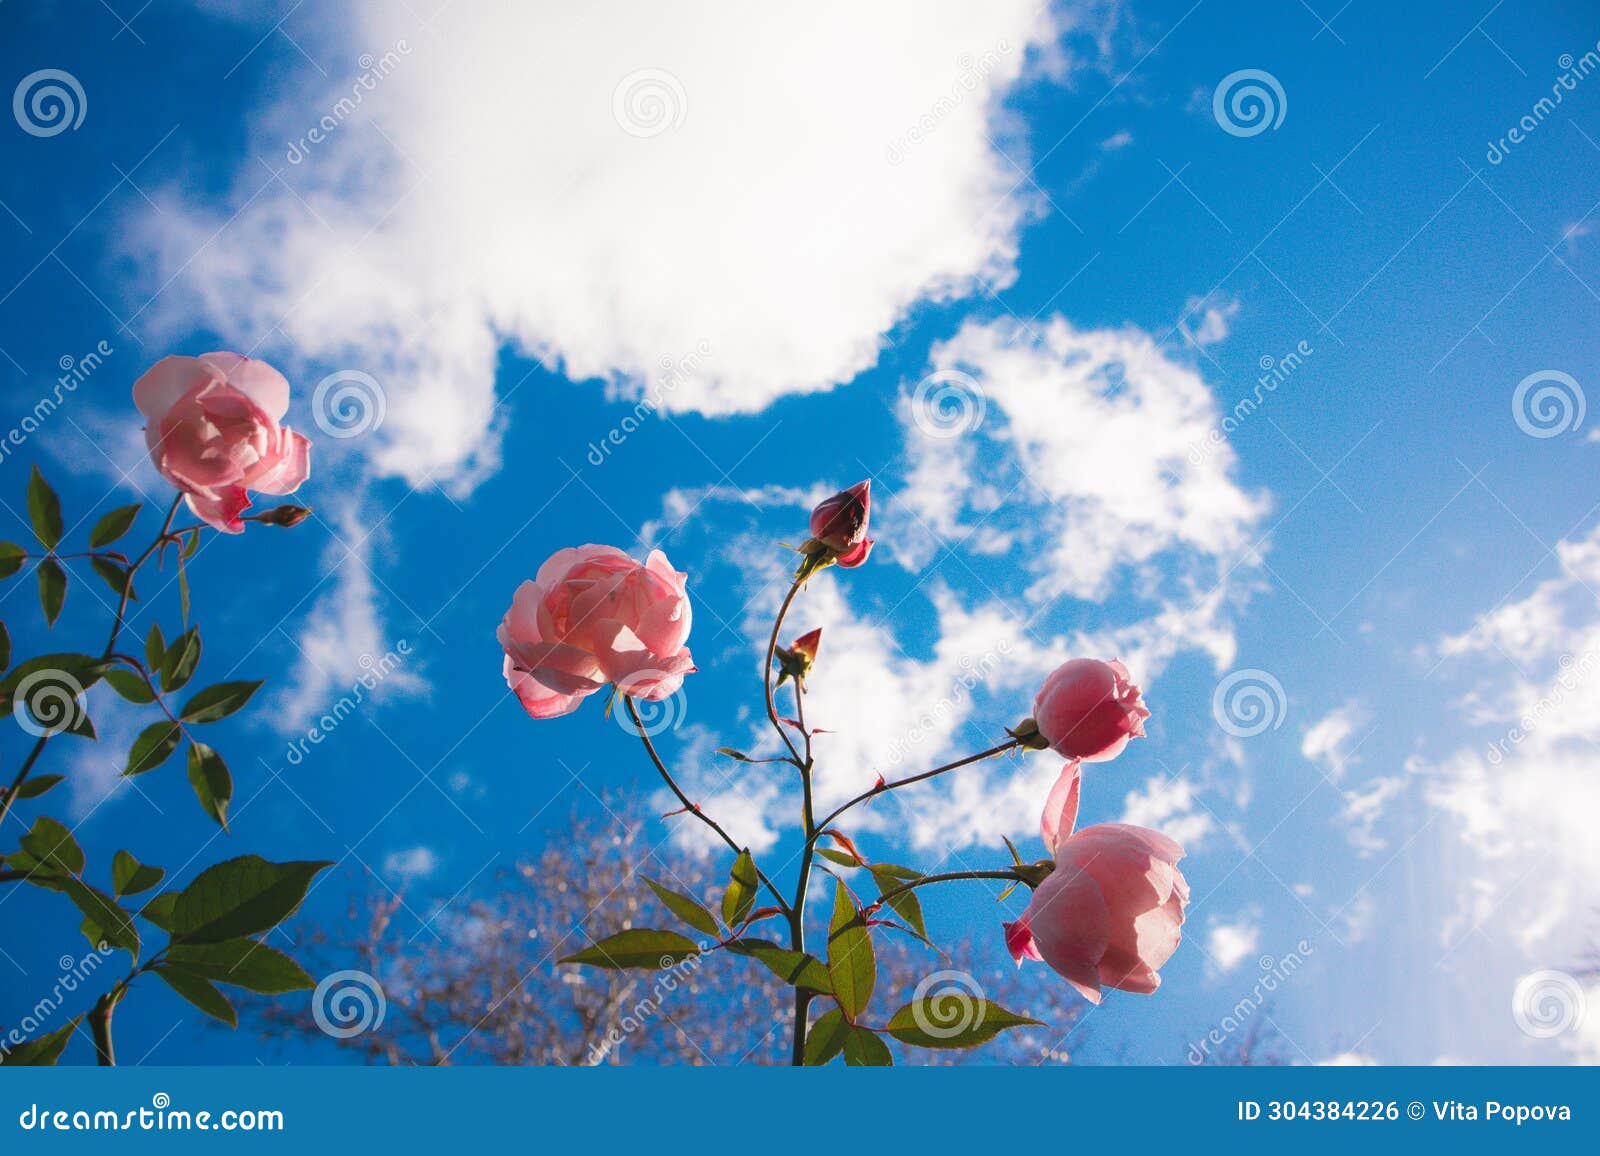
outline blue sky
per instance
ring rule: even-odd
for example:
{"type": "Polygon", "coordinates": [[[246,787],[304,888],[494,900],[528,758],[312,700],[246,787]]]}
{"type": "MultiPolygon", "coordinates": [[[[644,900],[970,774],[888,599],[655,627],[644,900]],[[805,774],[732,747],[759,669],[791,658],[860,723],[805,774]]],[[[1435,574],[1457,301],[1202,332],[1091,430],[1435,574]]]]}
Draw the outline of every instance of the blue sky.
{"type": "MultiPolygon", "coordinates": [[[[1591,74],[1600,25],[1584,4],[1156,3],[819,9],[801,26],[654,4],[630,21],[433,5],[134,5],[113,1],[0,7],[6,85],[58,68],[81,87],[82,124],[48,136],[0,125],[0,373],[8,425],[32,409],[66,364],[106,342],[113,352],[0,470],[0,496],[16,522],[29,459],[41,462],[78,515],[165,493],[143,455],[130,382],[160,355],[228,347],[270,360],[296,384],[290,422],[313,438],[312,524],[208,544],[197,560],[197,605],[214,674],[271,678],[269,692],[225,734],[239,783],[234,834],[213,840],[178,773],[114,791],[114,756],[60,745],[84,844],[196,869],[230,852],[326,858],[375,872],[425,919],[611,785],[654,789],[631,740],[592,704],[567,719],[535,724],[506,696],[493,631],[515,588],[553,549],[590,540],[665,551],[691,577],[697,662],[666,745],[701,769],[692,789],[778,866],[792,853],[790,783],[712,770],[711,746],[755,746],[757,647],[810,502],[870,475],[879,547],[868,566],[814,581],[793,621],[825,628],[813,717],[830,735],[823,790],[839,794],[979,748],[1024,716],[1041,674],[1072,653],[1121,654],[1147,691],[1150,737],[1086,778],[1084,820],[1132,819],[1179,835],[1195,896],[1185,941],[1155,998],[1114,997],[1088,1018],[1079,1058],[1174,1064],[1258,984],[1264,958],[1307,957],[1270,1009],[1294,1060],[1352,1054],[1388,1063],[1565,1061],[1600,1056],[1600,1010],[1555,1039],[1531,1039],[1511,1014],[1520,976],[1576,967],[1595,911],[1595,650],[1600,644],[1592,419],[1577,408],[1600,374],[1593,334],[1600,315],[1600,78],[1591,74]],[[410,649],[374,699],[297,765],[288,748],[382,654],[410,649]],[[1216,89],[1241,69],[1270,75],[1275,128],[1215,115],[1216,89]],[[382,400],[350,438],[313,402],[317,384],[340,373],[382,400]],[[1247,735],[1218,686],[1266,688],[1270,724],[1247,735]],[[1518,383],[1549,372],[1569,410],[1517,411],[1518,383]],[[660,411],[624,426],[641,395],[660,411]],[[1487,755],[1525,715],[1527,735],[1487,755]]],[[[932,867],[1002,858],[1001,835],[1033,841],[1051,764],[997,764],[872,815],[861,835],[869,854],[932,867]]],[[[155,991],[119,1017],[154,1062],[255,1058],[256,1041],[204,1032],[155,991]]],[[[76,925],[51,897],[10,894],[0,1021],[76,925]]],[[[1001,947],[996,906],[980,889],[935,900],[935,926],[1001,947]]],[[[48,645],[26,586],[8,585],[0,610],[24,654],[48,645]]],[[[342,869],[307,909],[337,919],[359,875],[342,869]]],[[[137,721],[96,700],[101,732],[130,734],[137,721]]]]}

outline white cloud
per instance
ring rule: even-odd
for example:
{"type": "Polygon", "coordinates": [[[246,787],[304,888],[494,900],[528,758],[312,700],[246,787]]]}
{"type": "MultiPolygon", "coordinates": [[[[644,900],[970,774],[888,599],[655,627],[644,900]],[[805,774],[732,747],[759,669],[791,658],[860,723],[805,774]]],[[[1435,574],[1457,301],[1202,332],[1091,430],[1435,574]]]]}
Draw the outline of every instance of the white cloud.
{"type": "Polygon", "coordinates": [[[1179,328],[1190,345],[1201,348],[1220,343],[1229,336],[1233,319],[1239,312],[1241,304],[1238,300],[1218,292],[1210,297],[1190,297],[1186,302],[1179,323],[1179,328]]]}
{"type": "Polygon", "coordinates": [[[1377,1066],[1377,1060],[1367,1054],[1351,1051],[1346,1051],[1316,1062],[1316,1066],[1377,1066]]]}
{"type": "Polygon", "coordinates": [[[1256,952],[1259,944],[1260,930],[1259,924],[1250,916],[1242,916],[1237,921],[1212,923],[1207,938],[1207,951],[1217,968],[1224,972],[1230,971],[1256,952]]]}
{"type": "MultiPolygon", "coordinates": [[[[708,728],[690,723],[680,729],[664,759],[689,798],[723,827],[735,841],[758,855],[770,849],[777,841],[781,807],[793,801],[782,790],[771,766],[746,764],[715,753],[719,740],[708,728]]],[[[668,820],[673,842],[678,848],[696,854],[722,853],[726,845],[707,824],[681,811],[683,805],[665,785],[651,794],[651,805],[661,814],[673,813],[668,820]]],[[[660,737],[654,740],[659,747],[666,745],[660,737]]]]}
{"type": "Polygon", "coordinates": [[[1346,789],[1343,793],[1344,804],[1340,814],[1340,820],[1352,844],[1364,858],[1386,848],[1388,841],[1377,833],[1377,826],[1386,814],[1391,803],[1405,792],[1406,779],[1402,776],[1377,777],[1359,788],[1346,789]]]}
{"type": "Polygon", "coordinates": [[[280,101],[262,115],[225,203],[194,209],[191,190],[167,189],[132,247],[153,254],[158,318],[183,328],[206,323],[236,345],[326,368],[371,372],[387,391],[387,417],[369,444],[378,471],[465,487],[499,461],[494,375],[498,352],[506,341],[579,379],[602,378],[626,393],[696,349],[706,354],[661,401],[666,408],[720,414],[758,410],[781,395],[825,389],[875,365],[886,334],[919,302],[954,300],[1013,279],[1019,226],[1033,209],[995,138],[1017,150],[999,105],[1034,60],[1079,22],[1074,10],[1020,0],[814,5],[801,22],[765,5],[633,4],[626,9],[459,5],[436,12],[425,28],[409,4],[372,0],[354,5],[347,25],[310,30],[312,55],[338,63],[369,53],[382,77],[361,88],[350,75],[279,77],[280,101]],[[327,116],[320,143],[306,137],[327,116]]]}
{"type": "Polygon", "coordinates": [[[1195,786],[1185,775],[1168,777],[1153,776],[1147,780],[1143,789],[1127,792],[1120,821],[1161,831],[1184,846],[1186,851],[1192,853],[1196,846],[1213,831],[1215,824],[1211,814],[1201,807],[1195,786]]]}
{"type": "Polygon", "coordinates": [[[1358,705],[1351,703],[1335,709],[1309,727],[1304,734],[1300,752],[1305,758],[1321,764],[1330,779],[1338,783],[1353,764],[1357,742],[1353,747],[1351,741],[1368,722],[1368,716],[1358,705]]]}
{"type": "Polygon", "coordinates": [[[385,875],[405,883],[428,878],[437,870],[438,856],[432,848],[422,845],[413,847],[394,851],[386,855],[383,861],[383,870],[385,875]]]}

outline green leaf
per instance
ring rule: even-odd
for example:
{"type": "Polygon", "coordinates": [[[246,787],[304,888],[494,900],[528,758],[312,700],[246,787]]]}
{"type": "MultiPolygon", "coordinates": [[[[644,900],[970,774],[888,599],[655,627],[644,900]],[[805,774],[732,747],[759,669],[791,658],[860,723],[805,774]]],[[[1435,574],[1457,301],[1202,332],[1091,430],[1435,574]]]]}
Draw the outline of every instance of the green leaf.
{"type": "Polygon", "coordinates": [[[844,1060],[848,1066],[893,1066],[893,1060],[889,1049],[876,1033],[854,1025],[847,1027],[843,1043],[844,1060]]]}
{"type": "Polygon", "coordinates": [[[147,635],[145,646],[146,667],[154,675],[162,669],[165,650],[165,642],[159,624],[153,623],[147,635]]]}
{"type": "Polygon", "coordinates": [[[715,753],[717,753],[743,763],[751,763],[753,760],[745,754],[733,748],[723,746],[715,748],[715,753]]]}
{"type": "Polygon", "coordinates": [[[921,1047],[945,1049],[969,1048],[988,1042],[1005,1029],[1028,1025],[1041,1025],[1039,1021],[1013,1013],[977,994],[975,984],[971,991],[959,984],[951,984],[943,990],[905,1005],[892,1016],[887,1026],[889,1033],[899,1041],[921,1047]]]}
{"type": "Polygon", "coordinates": [[[58,821],[47,816],[40,816],[35,821],[31,830],[20,838],[20,846],[33,860],[51,870],[73,876],[80,875],[85,866],[85,856],[70,831],[58,821]]]}
{"type": "Polygon", "coordinates": [[[839,866],[852,869],[860,866],[855,857],[844,852],[826,848],[816,848],[816,853],[831,862],[839,866]]]}
{"type": "Polygon", "coordinates": [[[137,705],[145,705],[155,701],[156,695],[143,677],[133,671],[120,668],[116,668],[105,671],[104,679],[121,698],[137,705]]]}
{"type": "Polygon", "coordinates": [[[204,810],[223,828],[227,829],[227,812],[233,793],[231,774],[221,756],[212,747],[194,741],[190,746],[188,756],[188,779],[204,810]]]}
{"type": "Polygon", "coordinates": [[[65,779],[63,775],[43,775],[29,778],[23,782],[16,792],[16,799],[31,799],[41,796],[65,779]]]}
{"type": "Polygon", "coordinates": [[[691,927],[709,936],[718,937],[719,932],[715,918],[698,901],[687,895],[667,888],[649,877],[640,875],[667,908],[691,927]]]}
{"type": "Polygon", "coordinates": [[[100,556],[92,556],[90,560],[91,567],[113,593],[120,599],[126,590],[129,600],[138,601],[138,596],[131,584],[131,571],[116,561],[100,556]]]}
{"type": "Polygon", "coordinates": [[[187,972],[215,982],[231,984],[259,994],[277,994],[314,988],[315,982],[298,963],[283,953],[255,939],[239,938],[208,944],[176,944],[168,950],[167,961],[187,972]]]}
{"type": "Polygon", "coordinates": [[[0,621],[0,672],[10,665],[12,646],[9,632],[4,623],[0,621]]]}
{"type": "Polygon", "coordinates": [[[237,1015],[231,1003],[213,983],[202,977],[176,967],[161,965],[155,971],[175,992],[201,1011],[231,1027],[237,1027],[237,1015]]]}
{"type": "Polygon", "coordinates": [[[731,870],[730,881],[722,899],[721,910],[724,923],[731,928],[744,919],[753,908],[759,884],[759,880],[753,860],[749,852],[745,850],[739,852],[731,870]]]}
{"type": "Polygon", "coordinates": [[[6,1050],[0,1050],[0,1066],[55,1066],[81,1020],[81,1014],[62,1027],[45,1035],[24,1042],[6,1050]]]}
{"type": "Polygon", "coordinates": [[[101,932],[106,942],[113,946],[127,950],[137,959],[140,949],[140,937],[130,915],[113,898],[75,878],[68,877],[59,881],[60,888],[101,932]]]}
{"type": "Polygon", "coordinates": [[[63,533],[63,522],[59,499],[35,465],[32,470],[27,495],[27,502],[33,530],[40,543],[48,550],[54,550],[59,543],[63,533]]]}
{"type": "Polygon", "coordinates": [[[0,544],[0,579],[12,577],[22,568],[26,558],[26,552],[20,547],[13,543],[4,542],[0,544]]]}
{"type": "Polygon", "coordinates": [[[98,549],[108,545],[120,538],[129,530],[142,508],[141,504],[134,504],[113,509],[98,520],[90,535],[89,544],[91,549],[98,549]]]}
{"type": "Polygon", "coordinates": [[[243,707],[263,683],[259,681],[236,681],[216,684],[199,692],[189,699],[180,712],[180,717],[183,721],[196,724],[217,721],[234,713],[243,707]]]}
{"type": "Polygon", "coordinates": [[[755,958],[786,983],[792,986],[801,987],[820,994],[832,995],[832,988],[825,965],[809,954],[792,950],[768,941],[744,938],[730,942],[725,947],[732,953],[755,958]]]}
{"type": "Polygon", "coordinates": [[[152,770],[166,761],[174,751],[182,737],[182,728],[168,719],[146,727],[136,738],[130,750],[127,766],[123,773],[126,776],[133,776],[152,770]]]}
{"type": "Polygon", "coordinates": [[[670,966],[700,953],[697,944],[676,932],[651,929],[631,929],[604,938],[585,950],[559,960],[563,964],[585,964],[611,970],[635,968],[656,969],[670,966]]]}
{"type": "Polygon", "coordinates": [[[837,883],[828,939],[827,967],[834,994],[847,1018],[852,1021],[867,1008],[875,983],[876,967],[870,935],[844,885],[837,883]]]}
{"type": "Polygon", "coordinates": [[[64,605],[68,580],[67,574],[63,567],[53,558],[47,558],[38,565],[37,573],[40,603],[48,625],[53,626],[58,619],[64,605]]]}
{"type": "Polygon", "coordinates": [[[302,861],[274,863],[249,854],[220,863],[204,871],[180,893],[171,912],[173,938],[188,943],[213,943],[262,933],[278,925],[298,908],[316,874],[330,864],[325,861],[302,861]]]}
{"type": "Polygon", "coordinates": [[[139,894],[157,885],[166,874],[163,868],[143,865],[130,853],[125,850],[118,850],[114,856],[112,869],[113,891],[117,897],[139,894]]]}
{"type": "Polygon", "coordinates": [[[39,656],[25,661],[12,668],[0,682],[0,713],[11,713],[14,708],[13,700],[15,692],[22,682],[31,675],[44,671],[54,672],[56,677],[46,680],[49,686],[65,686],[70,690],[73,683],[77,686],[75,694],[93,686],[105,673],[106,665],[102,660],[81,654],[59,653],[39,656]]]}
{"type": "Polygon", "coordinates": [[[804,1048],[803,1061],[806,1066],[823,1066],[843,1050],[845,1038],[851,1027],[836,1006],[822,1015],[809,1027],[804,1048]]]}
{"type": "MultiPolygon", "coordinates": [[[[926,941],[927,931],[919,898],[914,890],[906,890],[890,897],[886,901],[889,907],[905,921],[909,927],[926,941]]],[[[891,865],[875,864],[870,868],[881,894],[888,894],[906,882],[921,878],[917,872],[891,865]]]]}
{"type": "Polygon", "coordinates": [[[151,898],[139,912],[140,916],[171,935],[174,925],[173,918],[175,906],[179,896],[177,892],[162,892],[151,898]]]}
{"type": "Polygon", "coordinates": [[[198,627],[187,630],[166,649],[160,669],[160,680],[163,691],[170,692],[181,689],[191,678],[200,658],[202,647],[198,627]]]}
{"type": "MultiPolygon", "coordinates": [[[[178,556],[177,569],[177,577],[180,599],[180,605],[182,621],[187,626],[189,620],[191,597],[185,562],[186,554],[181,552],[178,556]]],[[[177,685],[172,688],[177,690],[177,685]]]]}

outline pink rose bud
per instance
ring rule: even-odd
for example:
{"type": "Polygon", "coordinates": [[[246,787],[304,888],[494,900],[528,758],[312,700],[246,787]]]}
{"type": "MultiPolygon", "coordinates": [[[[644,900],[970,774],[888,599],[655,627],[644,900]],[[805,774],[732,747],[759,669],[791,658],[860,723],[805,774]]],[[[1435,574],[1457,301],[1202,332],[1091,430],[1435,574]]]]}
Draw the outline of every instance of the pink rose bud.
{"type": "Polygon", "coordinates": [[[685,574],[674,570],[661,550],[652,551],[643,565],[612,546],[586,545],[557,551],[540,568],[535,579],[521,583],[496,635],[505,652],[503,670],[508,683],[532,718],[552,718],[574,711],[583,698],[610,683],[630,697],[653,700],[666,699],[680,688],[684,676],[695,669],[685,642],[692,624],[685,574]]]}
{"type": "Polygon", "coordinates": [[[145,433],[152,460],[163,477],[181,491],[194,514],[215,529],[238,534],[245,528],[240,515],[250,504],[247,490],[278,496],[293,493],[309,475],[309,441],[279,424],[289,408],[290,388],[285,378],[265,362],[226,352],[211,352],[198,357],[170,356],[159,361],[133,384],[134,401],[147,423],[145,433]]]}
{"type": "Polygon", "coordinates": [[[792,678],[798,683],[802,684],[815,661],[821,638],[821,628],[816,628],[797,639],[787,648],[779,646],[775,650],[780,672],[777,685],[781,686],[787,679],[792,678]]]}
{"type": "Polygon", "coordinates": [[[311,508],[297,505],[287,504],[274,507],[253,518],[262,524],[287,528],[291,528],[306,520],[313,512],[311,508]]]}
{"type": "MultiPolygon", "coordinates": [[[[1064,977],[1091,1002],[1099,1004],[1104,987],[1149,995],[1160,986],[1159,970],[1178,948],[1190,890],[1177,864],[1184,852],[1176,842],[1154,831],[1126,824],[1099,824],[1073,833],[1062,799],[1053,794],[1051,802],[1059,808],[1053,818],[1048,808],[1043,822],[1047,831],[1063,819],[1070,825],[1056,831],[1055,868],[1038,886],[1020,920],[1002,925],[1008,949],[1019,965],[1025,959],[1041,960],[1064,977]]],[[[1075,812],[1077,767],[1069,764],[1063,777],[1071,776],[1071,810],[1075,812]]]]}
{"type": "MultiPolygon", "coordinates": [[[[1094,762],[1115,758],[1133,737],[1144,736],[1143,723],[1151,714],[1143,705],[1139,688],[1130,681],[1128,672],[1121,662],[1079,658],[1064,663],[1047,677],[1034,702],[1032,720],[1042,741],[1065,758],[1094,762]]],[[[1015,733],[1023,734],[1030,729],[1025,722],[1015,733]]]]}
{"type": "Polygon", "coordinates": [[[808,665],[815,662],[819,647],[822,632],[821,628],[816,628],[796,639],[790,646],[791,651],[803,657],[808,665]]]}
{"type": "Polygon", "coordinates": [[[855,567],[866,561],[874,543],[867,535],[870,517],[870,479],[861,482],[824,500],[813,511],[810,518],[810,534],[812,539],[832,553],[837,564],[843,567],[855,567]]]}

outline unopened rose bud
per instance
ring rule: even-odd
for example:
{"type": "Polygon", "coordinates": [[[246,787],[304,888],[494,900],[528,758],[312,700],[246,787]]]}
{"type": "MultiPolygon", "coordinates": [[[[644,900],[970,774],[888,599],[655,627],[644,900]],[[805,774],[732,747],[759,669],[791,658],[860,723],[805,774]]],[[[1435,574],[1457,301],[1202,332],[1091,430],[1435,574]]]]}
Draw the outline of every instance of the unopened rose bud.
{"type": "Polygon", "coordinates": [[[831,554],[829,560],[847,568],[857,566],[865,562],[874,544],[868,535],[870,516],[870,480],[865,480],[826,499],[813,510],[810,520],[811,540],[831,554]]]}
{"type": "Polygon", "coordinates": [[[254,519],[262,524],[290,528],[299,524],[311,516],[313,510],[308,507],[292,505],[280,505],[262,513],[254,519]]]}
{"type": "MultiPolygon", "coordinates": [[[[1079,658],[1061,665],[1047,677],[1033,704],[1033,728],[1049,747],[1066,758],[1097,762],[1115,758],[1133,737],[1144,736],[1144,720],[1151,716],[1143,704],[1141,694],[1121,662],[1079,658]]],[[[1011,733],[1024,739],[1025,724],[1011,733]]]]}
{"type": "Polygon", "coordinates": [[[787,679],[792,678],[801,686],[815,661],[821,637],[821,628],[817,628],[796,639],[788,648],[776,647],[774,653],[779,662],[780,673],[777,685],[781,686],[787,679]]]}

